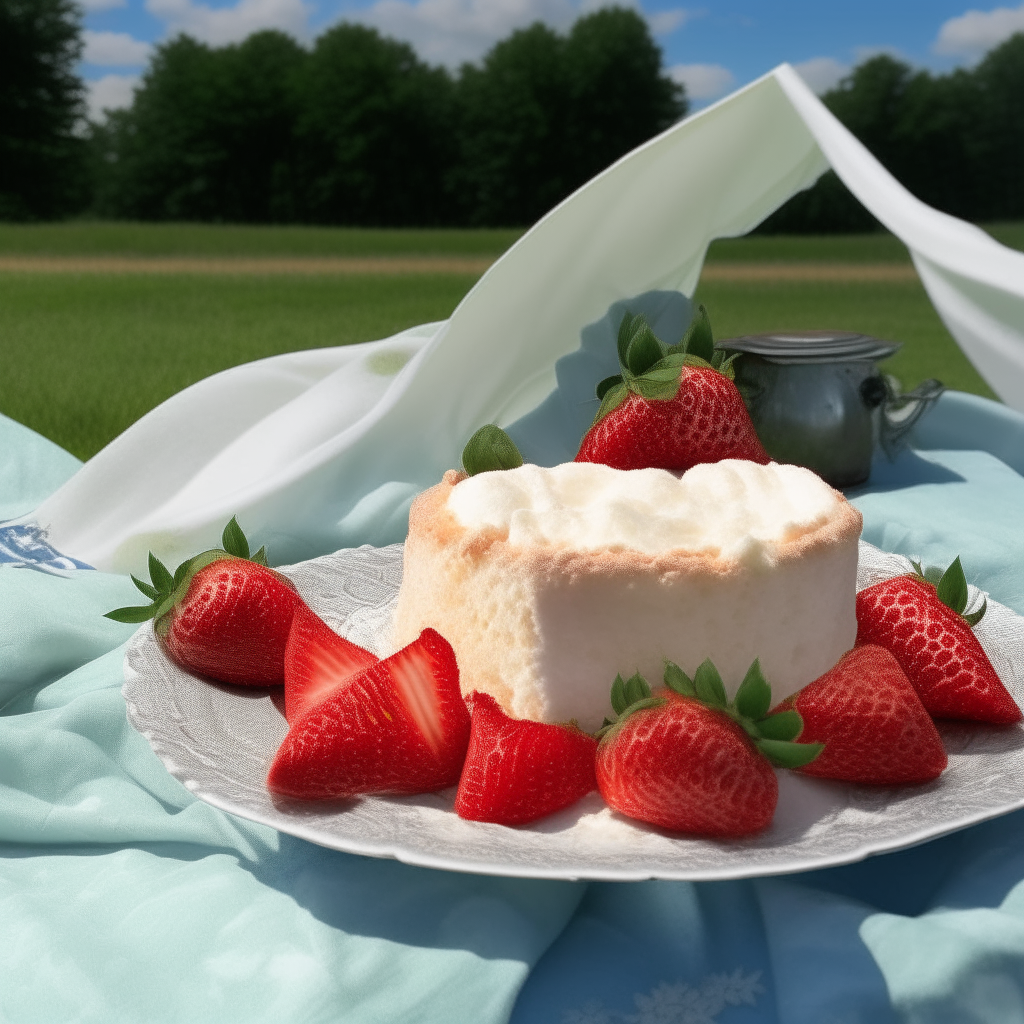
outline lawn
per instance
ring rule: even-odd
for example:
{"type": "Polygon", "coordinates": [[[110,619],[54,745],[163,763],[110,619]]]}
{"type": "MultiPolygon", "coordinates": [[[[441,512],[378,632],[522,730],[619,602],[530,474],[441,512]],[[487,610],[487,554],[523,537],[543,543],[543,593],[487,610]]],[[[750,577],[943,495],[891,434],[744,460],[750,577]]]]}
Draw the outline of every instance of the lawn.
{"type": "Polygon", "coordinates": [[[446,318],[475,280],[468,275],[230,277],[195,275],[0,274],[0,411],[52,439],[84,460],[157,404],[193,382],[232,365],[288,351],[345,344],[384,337],[412,325],[446,318]]]}
{"type": "Polygon", "coordinates": [[[61,223],[30,225],[0,223],[0,255],[62,256],[219,257],[339,257],[450,256],[497,257],[523,233],[517,229],[367,229],[290,226],[266,226],[74,221],[61,223]]]}
{"type": "Polygon", "coordinates": [[[707,305],[716,337],[722,338],[774,330],[833,329],[857,331],[903,344],[899,352],[880,366],[899,379],[905,391],[927,378],[936,378],[952,388],[993,398],[997,397],[970,364],[940,320],[921,285],[916,280],[888,282],[701,282],[694,298],[707,305]]]}
{"type": "MultiPolygon", "coordinates": [[[[0,411],[44,434],[85,459],[155,405],[195,380],[238,363],[292,350],[350,343],[382,337],[408,326],[447,317],[476,279],[469,274],[256,275],[132,274],[0,273],[0,411]]],[[[768,330],[829,327],[859,330],[905,344],[887,368],[909,388],[930,375],[965,391],[993,395],[949,337],[917,281],[869,282],[703,281],[696,298],[708,304],[718,337],[768,330]]],[[[380,231],[320,228],[72,223],[48,225],[0,225],[0,256],[157,256],[234,257],[497,256],[520,234],[516,231],[380,231]]],[[[906,249],[890,235],[820,237],[757,236],[714,243],[709,258],[713,262],[781,262],[888,263],[907,261],[906,249]]],[[[992,233],[1008,244],[1024,245],[1024,224],[992,226],[992,233]]]]}
{"type": "MultiPolygon", "coordinates": [[[[868,234],[815,236],[811,235],[748,235],[740,238],[719,240],[712,243],[708,256],[708,262],[745,261],[872,263],[910,263],[909,252],[898,238],[886,232],[877,232],[868,234]]],[[[1024,249],[1024,222],[983,224],[985,230],[1003,244],[1018,249],[1024,249]]]]}
{"type": "MultiPolygon", "coordinates": [[[[315,227],[71,221],[51,224],[0,224],[0,255],[71,256],[316,257],[455,256],[497,257],[522,234],[521,229],[370,229],[315,227]]],[[[881,231],[875,234],[828,236],[750,236],[713,242],[709,254],[710,261],[763,261],[910,262],[907,250],[896,237],[881,231]]],[[[1024,249],[1024,223],[986,225],[987,230],[1002,243],[1024,249]]]]}

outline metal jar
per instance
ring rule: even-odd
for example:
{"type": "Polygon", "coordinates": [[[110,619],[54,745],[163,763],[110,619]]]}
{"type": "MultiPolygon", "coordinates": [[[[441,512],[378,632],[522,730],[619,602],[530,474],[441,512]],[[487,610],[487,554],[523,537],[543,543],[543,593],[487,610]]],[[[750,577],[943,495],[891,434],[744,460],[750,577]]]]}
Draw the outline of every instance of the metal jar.
{"type": "Polygon", "coordinates": [[[901,346],[857,333],[816,331],[762,334],[724,340],[716,347],[741,354],[735,363],[736,381],[764,447],[775,461],[810,467],[835,488],[850,487],[868,480],[875,445],[880,443],[891,456],[900,447],[913,425],[945,388],[937,381],[929,379],[911,393],[900,394],[893,381],[881,373],[875,363],[894,354],[901,346]]]}

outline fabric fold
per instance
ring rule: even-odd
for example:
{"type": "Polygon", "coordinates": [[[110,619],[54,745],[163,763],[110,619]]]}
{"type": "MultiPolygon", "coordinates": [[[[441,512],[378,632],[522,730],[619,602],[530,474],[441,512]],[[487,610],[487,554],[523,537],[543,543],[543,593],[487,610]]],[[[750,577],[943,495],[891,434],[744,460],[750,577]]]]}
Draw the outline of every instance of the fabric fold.
{"type": "MultiPolygon", "coordinates": [[[[415,328],[379,342],[278,357],[226,371],[177,394],[125,432],[39,507],[33,517],[59,551],[104,570],[139,573],[149,550],[174,563],[216,542],[225,521],[236,513],[259,543],[267,543],[279,562],[299,561],[347,545],[401,541],[411,498],[458,463],[463,445],[475,429],[489,421],[508,426],[538,409],[557,388],[557,361],[580,350],[583,329],[646,295],[664,291],[692,297],[711,240],[744,234],[831,165],[866,207],[906,244],[939,315],[987,381],[1013,408],[1024,409],[1024,254],[1007,249],[973,226],[929,208],[909,194],[822,104],[788,65],[784,65],[651,140],[595,177],[538,222],[486,272],[446,322],[415,328]]],[[[582,430],[572,416],[557,423],[559,450],[575,453],[582,430]]]]}

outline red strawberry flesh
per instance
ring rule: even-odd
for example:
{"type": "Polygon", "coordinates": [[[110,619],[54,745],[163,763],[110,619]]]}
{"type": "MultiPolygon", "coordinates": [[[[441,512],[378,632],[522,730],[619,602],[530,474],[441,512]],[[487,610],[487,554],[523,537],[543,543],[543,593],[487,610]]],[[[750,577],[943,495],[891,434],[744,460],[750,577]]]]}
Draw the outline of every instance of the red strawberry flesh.
{"type": "Polygon", "coordinates": [[[190,670],[223,682],[242,685],[265,686],[283,683],[284,654],[294,611],[303,603],[293,584],[283,575],[252,561],[224,554],[195,573],[182,600],[155,623],[156,632],[169,655],[190,670]]]}
{"type": "Polygon", "coordinates": [[[892,653],[876,645],[865,645],[848,652],[832,669],[778,706],[776,712],[796,708],[803,720],[800,742],[824,742],[825,748],[814,761],[799,770],[808,775],[869,784],[904,784],[925,782],[940,776],[948,761],[937,729],[892,653]]]}
{"type": "Polygon", "coordinates": [[[597,778],[601,794],[612,808],[628,816],[673,831],[719,838],[732,838],[752,834],[766,827],[772,819],[778,798],[778,782],[772,765],[759,753],[741,727],[724,714],[690,698],[671,695],[663,705],[635,711],[604,734],[597,752],[597,778]]]}
{"type": "Polygon", "coordinates": [[[973,631],[963,617],[940,602],[933,584],[906,574],[864,589],[857,595],[856,610],[858,624],[857,645],[874,644],[884,647],[892,653],[917,692],[929,714],[936,718],[962,719],[1001,724],[1021,721],[1021,711],[998,677],[973,631]]]}
{"type": "Polygon", "coordinates": [[[279,795],[307,799],[330,799],[377,793],[410,794],[435,791],[457,783],[469,741],[470,715],[460,692],[458,670],[451,645],[433,629],[425,629],[418,639],[397,653],[361,671],[304,712],[293,723],[273,761],[268,776],[268,788],[279,795]]]}
{"type": "Polygon", "coordinates": [[[288,722],[293,723],[307,710],[319,702],[357,673],[379,661],[376,656],[336,634],[314,613],[304,605],[299,605],[294,615],[284,657],[285,715],[288,722]]]}
{"type": "Polygon", "coordinates": [[[569,806],[597,787],[595,770],[596,740],[573,725],[560,725],[510,718],[489,694],[475,692],[472,696],[472,720],[470,740],[455,802],[455,810],[462,818],[511,825],[527,823],[569,806]]]}

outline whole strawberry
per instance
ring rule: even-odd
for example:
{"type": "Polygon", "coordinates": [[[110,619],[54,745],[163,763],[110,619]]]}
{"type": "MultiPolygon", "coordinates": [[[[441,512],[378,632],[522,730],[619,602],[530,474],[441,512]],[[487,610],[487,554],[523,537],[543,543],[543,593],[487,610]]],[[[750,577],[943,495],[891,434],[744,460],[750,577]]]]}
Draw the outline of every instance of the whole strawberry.
{"type": "Polygon", "coordinates": [[[1021,711],[997,675],[972,630],[987,609],[987,601],[977,613],[964,616],[969,593],[959,557],[944,573],[928,570],[929,580],[916,564],[917,573],[895,577],[862,590],[856,598],[857,645],[876,644],[890,650],[915,689],[931,717],[1005,724],[1021,720],[1021,711]]]}
{"type": "Polygon", "coordinates": [[[303,603],[291,581],[267,566],[265,548],[250,557],[248,542],[233,516],[222,535],[223,549],[208,550],[180,564],[173,576],[151,552],[149,562],[152,585],[131,577],[140,591],[152,600],[150,605],[121,608],[107,613],[106,617],[123,622],[142,622],[152,618],[157,637],[168,654],[185,668],[218,681],[240,685],[265,686],[283,683],[284,655],[294,610],[303,603]]]}
{"type": "Polygon", "coordinates": [[[804,766],[821,752],[821,744],[792,743],[803,727],[798,713],[791,710],[767,717],[772,695],[756,659],[738,690],[734,704],[728,703],[721,677],[710,660],[701,664],[692,680],[671,662],[666,665],[664,694],[652,695],[646,680],[637,674],[625,683],[618,676],[612,689],[612,704],[618,716],[601,730],[596,765],[598,788],[607,803],[620,813],[670,830],[718,838],[739,837],[760,831],[770,823],[777,803],[778,785],[772,764],[792,768],[804,766]]]}
{"type": "Polygon", "coordinates": [[[471,699],[472,711],[470,740],[455,802],[455,811],[463,818],[509,825],[524,824],[565,808],[596,788],[595,769],[596,740],[573,724],[563,725],[510,718],[490,694],[474,692],[471,699]]]}
{"type": "Polygon", "coordinates": [[[626,315],[619,328],[618,342],[621,374],[601,381],[596,390],[601,402],[596,418],[582,441],[575,461],[601,463],[619,469],[658,468],[683,471],[697,464],[744,458],[764,465],[771,461],[757,436],[744,402],[734,382],[733,356],[727,358],[715,347],[706,309],[702,304],[680,345],[667,347],[656,337],[643,316],[626,315]]]}
{"type": "Polygon", "coordinates": [[[270,767],[267,782],[270,791],[286,797],[309,799],[333,799],[365,794],[411,794],[435,791],[458,783],[470,735],[470,715],[460,691],[458,670],[453,650],[442,636],[429,627],[413,642],[395,654],[362,670],[302,712],[293,722],[270,767]]]}
{"type": "Polygon", "coordinates": [[[899,784],[918,783],[937,778],[947,765],[947,757],[937,729],[892,653],[875,645],[864,645],[847,652],[833,668],[779,705],[777,711],[796,710],[804,720],[801,741],[824,743],[824,751],[812,762],[800,769],[804,774],[845,781],[874,784],[899,784]]]}

